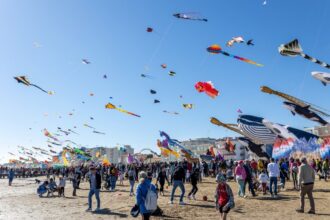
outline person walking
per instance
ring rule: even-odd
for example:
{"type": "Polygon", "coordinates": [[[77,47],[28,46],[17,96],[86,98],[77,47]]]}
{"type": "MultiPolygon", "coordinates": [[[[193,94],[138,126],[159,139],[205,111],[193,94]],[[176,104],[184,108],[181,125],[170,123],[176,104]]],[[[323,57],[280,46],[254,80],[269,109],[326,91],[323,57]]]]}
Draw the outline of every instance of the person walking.
{"type": "Polygon", "coordinates": [[[248,186],[248,188],[254,198],[256,195],[256,194],[254,190],[253,179],[252,181],[253,175],[252,170],[250,164],[251,163],[247,160],[245,160],[245,162],[243,166],[245,170],[246,174],[246,178],[244,184],[244,191],[246,187],[247,184],[248,186]]]}
{"type": "Polygon", "coordinates": [[[128,176],[130,187],[130,196],[133,196],[134,194],[134,186],[136,179],[136,173],[134,167],[130,167],[129,171],[128,172],[128,176]]]}
{"type": "Polygon", "coordinates": [[[165,167],[163,167],[161,171],[158,174],[157,180],[156,182],[156,186],[158,181],[160,184],[160,192],[159,190],[160,194],[162,194],[164,197],[164,188],[165,182],[166,180],[169,186],[169,183],[166,172],[165,167]]]}
{"type": "Polygon", "coordinates": [[[194,198],[192,199],[196,200],[195,196],[198,190],[197,184],[199,179],[199,170],[197,167],[192,173],[190,177],[190,182],[192,186],[192,189],[188,195],[188,196],[189,199],[194,198]]]}
{"type": "Polygon", "coordinates": [[[92,197],[95,193],[95,195],[97,201],[97,205],[96,212],[100,210],[100,199],[99,195],[101,187],[101,177],[100,173],[97,172],[95,167],[91,167],[90,170],[91,173],[90,174],[89,180],[90,184],[90,190],[88,196],[88,209],[85,211],[92,211],[92,197]]]}
{"type": "Polygon", "coordinates": [[[237,182],[239,187],[238,196],[241,197],[246,197],[245,193],[245,189],[244,185],[246,177],[246,172],[243,166],[243,162],[241,159],[235,169],[235,173],[236,181],[237,182]]]}
{"type": "Polygon", "coordinates": [[[10,169],[8,173],[9,186],[13,185],[12,184],[13,178],[14,180],[15,173],[13,169],[10,169]]]}
{"type": "Polygon", "coordinates": [[[174,196],[176,189],[178,186],[181,190],[180,203],[178,204],[182,205],[186,205],[185,204],[183,201],[184,196],[185,192],[185,188],[183,183],[185,178],[185,172],[183,168],[181,163],[179,163],[174,171],[173,176],[173,186],[171,194],[171,198],[169,203],[172,204],[173,204],[174,196]]]}
{"type": "Polygon", "coordinates": [[[267,170],[269,174],[270,184],[270,191],[272,198],[277,198],[277,182],[280,172],[278,164],[275,162],[274,158],[271,158],[270,162],[267,167],[267,170]],[[273,189],[273,184],[274,186],[274,192],[273,189]]]}
{"type": "Polygon", "coordinates": [[[302,158],[301,162],[303,163],[299,166],[298,177],[298,183],[300,186],[300,209],[295,210],[299,213],[303,213],[304,212],[305,202],[305,195],[307,194],[310,204],[310,209],[307,214],[315,214],[315,205],[313,195],[313,190],[315,178],[315,172],[313,168],[307,163],[307,159],[306,158],[302,158]]]}

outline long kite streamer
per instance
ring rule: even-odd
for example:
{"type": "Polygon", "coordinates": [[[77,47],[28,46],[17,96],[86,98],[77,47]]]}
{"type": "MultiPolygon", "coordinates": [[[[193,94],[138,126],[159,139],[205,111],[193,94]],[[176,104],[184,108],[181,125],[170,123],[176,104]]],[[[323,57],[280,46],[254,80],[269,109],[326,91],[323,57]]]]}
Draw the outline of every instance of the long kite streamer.
{"type": "Polygon", "coordinates": [[[280,54],[284,56],[289,56],[294,57],[299,55],[300,56],[324,67],[330,69],[330,65],[324,62],[310,56],[306,54],[304,54],[302,49],[298,41],[298,39],[294,39],[294,40],[286,44],[282,44],[278,49],[280,54]]]}
{"type": "Polygon", "coordinates": [[[230,54],[227,52],[223,51],[221,47],[218,45],[214,44],[207,48],[207,51],[213,54],[218,54],[220,53],[226,56],[228,56],[242,61],[251,64],[261,67],[264,65],[260,64],[248,59],[234,55],[230,54]]]}
{"type": "Polygon", "coordinates": [[[13,78],[19,83],[21,83],[27,86],[33,86],[46,93],[50,95],[52,95],[55,93],[51,91],[47,91],[36,85],[31,83],[30,82],[26,76],[17,76],[13,78]]]}
{"type": "Polygon", "coordinates": [[[109,103],[105,105],[105,108],[109,109],[113,109],[121,112],[124,113],[137,117],[142,117],[139,115],[135,114],[131,112],[129,112],[123,109],[119,108],[118,108],[114,105],[110,103],[109,103]]]}

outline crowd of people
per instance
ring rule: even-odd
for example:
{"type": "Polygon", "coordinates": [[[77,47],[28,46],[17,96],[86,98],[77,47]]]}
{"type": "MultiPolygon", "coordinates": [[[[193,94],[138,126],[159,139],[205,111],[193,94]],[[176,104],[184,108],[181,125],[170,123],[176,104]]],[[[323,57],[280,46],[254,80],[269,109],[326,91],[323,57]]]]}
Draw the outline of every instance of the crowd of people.
{"type": "Polygon", "coordinates": [[[311,207],[308,213],[315,214],[315,205],[312,193],[316,174],[318,174],[320,179],[327,181],[329,170],[329,160],[312,160],[308,163],[306,158],[298,159],[289,158],[277,161],[271,158],[270,160],[244,160],[239,161],[227,160],[193,163],[187,161],[179,162],[161,162],[145,164],[133,164],[127,165],[121,164],[106,166],[94,164],[89,164],[88,166],[53,168],[35,170],[23,169],[11,169],[0,167],[0,173],[8,174],[9,185],[11,185],[15,176],[15,172],[31,173],[36,172],[43,174],[47,177],[47,180],[42,182],[36,178],[36,183],[40,184],[37,190],[37,194],[41,197],[46,196],[54,196],[54,193],[61,197],[65,197],[65,190],[66,182],[70,180],[73,190],[72,196],[77,196],[77,190],[80,189],[80,183],[84,181],[89,181],[90,189],[88,196],[88,207],[87,211],[92,211],[92,198],[95,194],[97,205],[95,211],[99,211],[101,207],[100,194],[101,189],[112,191],[116,191],[117,182],[122,185],[124,180],[127,179],[130,186],[130,196],[136,196],[136,206],[134,210],[138,210],[141,214],[143,219],[149,219],[151,215],[158,215],[163,214],[159,206],[154,207],[146,202],[157,203],[157,198],[151,196],[153,191],[158,196],[165,196],[165,183],[167,188],[172,185],[169,204],[174,204],[174,196],[178,188],[181,192],[179,201],[179,205],[185,205],[185,197],[187,184],[191,184],[191,189],[187,196],[187,200],[196,199],[196,195],[198,191],[198,183],[202,182],[205,176],[215,177],[217,184],[215,196],[216,200],[216,206],[221,215],[221,219],[226,219],[228,213],[234,206],[234,196],[230,187],[226,181],[236,181],[238,188],[238,196],[244,198],[248,197],[247,188],[252,197],[257,196],[259,192],[265,195],[269,194],[272,198],[276,199],[280,190],[285,190],[286,186],[286,182],[292,178],[293,188],[300,191],[301,205],[297,212],[304,212],[305,206],[304,198],[307,194],[311,207]],[[155,184],[151,183],[153,179],[155,184]],[[138,183],[137,187],[134,186],[138,183]]]}

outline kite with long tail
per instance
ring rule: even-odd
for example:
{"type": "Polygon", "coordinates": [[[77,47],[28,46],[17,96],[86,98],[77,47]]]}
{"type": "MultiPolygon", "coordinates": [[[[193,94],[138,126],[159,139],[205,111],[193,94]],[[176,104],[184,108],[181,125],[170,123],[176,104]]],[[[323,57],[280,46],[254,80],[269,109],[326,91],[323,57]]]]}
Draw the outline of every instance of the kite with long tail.
{"type": "Polygon", "coordinates": [[[278,49],[280,54],[284,56],[289,56],[294,57],[299,55],[300,56],[324,67],[330,69],[330,65],[324,62],[310,56],[306,54],[304,54],[302,49],[298,41],[298,39],[294,39],[294,40],[286,44],[282,44],[278,49]]]}
{"type": "Polygon", "coordinates": [[[223,51],[221,47],[218,45],[214,44],[207,48],[207,51],[213,54],[218,54],[220,53],[226,56],[228,56],[242,61],[251,64],[261,67],[264,65],[260,64],[248,59],[234,55],[230,54],[227,52],[223,51]]]}
{"type": "Polygon", "coordinates": [[[31,83],[30,82],[26,76],[17,76],[13,78],[16,80],[17,80],[18,83],[21,83],[27,86],[33,86],[46,93],[50,95],[52,95],[55,93],[51,91],[47,91],[36,85],[31,83]]]}
{"type": "Polygon", "coordinates": [[[105,105],[105,108],[110,109],[114,109],[123,113],[124,113],[137,117],[142,117],[139,115],[135,114],[131,112],[129,112],[123,109],[119,108],[118,108],[114,105],[110,103],[109,103],[105,105]]]}

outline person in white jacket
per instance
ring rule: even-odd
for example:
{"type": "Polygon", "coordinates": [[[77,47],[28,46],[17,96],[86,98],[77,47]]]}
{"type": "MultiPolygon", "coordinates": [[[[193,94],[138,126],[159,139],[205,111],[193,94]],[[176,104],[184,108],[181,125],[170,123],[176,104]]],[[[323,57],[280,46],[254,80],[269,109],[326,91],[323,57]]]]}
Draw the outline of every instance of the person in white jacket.
{"type": "Polygon", "coordinates": [[[259,175],[258,179],[261,185],[262,185],[263,195],[266,195],[267,187],[267,185],[269,178],[264,169],[259,175]]]}
{"type": "Polygon", "coordinates": [[[277,198],[277,182],[280,172],[278,164],[275,162],[274,158],[271,158],[270,162],[267,167],[268,175],[269,173],[270,185],[270,191],[271,195],[273,198],[277,198]],[[274,186],[274,192],[273,189],[273,184],[274,186]]]}

